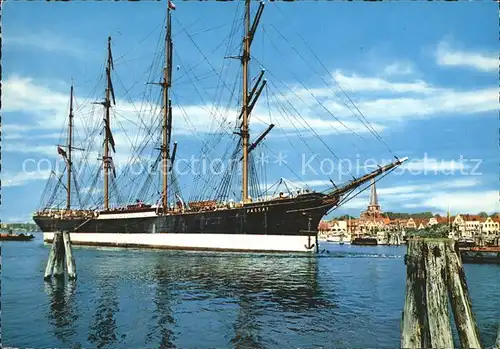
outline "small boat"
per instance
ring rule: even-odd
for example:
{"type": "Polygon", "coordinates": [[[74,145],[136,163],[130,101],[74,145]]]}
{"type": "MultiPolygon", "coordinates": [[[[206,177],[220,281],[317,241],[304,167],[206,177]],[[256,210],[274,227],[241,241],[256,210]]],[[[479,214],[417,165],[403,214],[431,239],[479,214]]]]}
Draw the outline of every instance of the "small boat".
{"type": "Polygon", "coordinates": [[[336,244],[343,245],[347,243],[351,243],[349,241],[345,241],[341,238],[339,238],[334,236],[326,239],[327,242],[334,243],[336,244]]]}
{"type": "Polygon", "coordinates": [[[378,245],[378,242],[376,238],[366,237],[359,237],[352,240],[351,245],[365,245],[374,246],[378,245]]]}
{"type": "Polygon", "coordinates": [[[350,242],[350,235],[351,234],[347,235],[343,233],[339,233],[341,234],[335,234],[329,235],[326,239],[327,242],[335,243],[341,245],[343,245],[347,243],[349,244],[350,242]]]}
{"type": "Polygon", "coordinates": [[[11,233],[7,234],[0,234],[0,241],[29,241],[33,239],[34,239],[34,235],[30,234],[26,235],[22,233],[18,234],[14,234],[11,233]]]}
{"type": "Polygon", "coordinates": [[[457,241],[457,246],[460,248],[468,248],[475,247],[476,245],[473,239],[462,239],[457,241]]]}
{"type": "Polygon", "coordinates": [[[481,247],[459,248],[459,249],[463,264],[464,263],[491,264],[500,264],[500,246],[492,246],[490,247],[481,247]]]}

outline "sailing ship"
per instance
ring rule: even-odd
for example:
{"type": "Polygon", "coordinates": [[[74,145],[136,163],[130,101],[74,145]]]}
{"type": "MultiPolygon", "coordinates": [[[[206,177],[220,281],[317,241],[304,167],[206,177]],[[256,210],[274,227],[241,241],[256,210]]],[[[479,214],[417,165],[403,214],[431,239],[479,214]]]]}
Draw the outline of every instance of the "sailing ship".
{"type": "Polygon", "coordinates": [[[264,2],[260,4],[251,22],[251,0],[245,0],[244,33],[241,55],[237,57],[241,62],[242,81],[241,110],[238,114],[234,135],[237,145],[233,156],[241,167],[241,193],[229,200],[228,177],[223,175],[219,187],[226,194],[203,200],[184,202],[181,191],[175,185],[175,175],[172,165],[175,161],[177,143],[172,144],[172,102],[171,97],[173,65],[172,12],[176,7],[169,0],[166,12],[164,63],[162,81],[154,84],[160,85],[162,93],[161,134],[157,136],[161,143],[155,165],[161,167],[161,191],[157,197],[147,202],[139,200],[118,206],[110,204],[110,182],[116,179],[115,168],[111,154],[116,151],[110,119],[110,108],[116,104],[111,74],[114,69],[110,36],[108,40],[105,100],[99,103],[104,107],[104,119],[103,128],[104,142],[100,168],[103,172],[102,202],[91,208],[75,207],[73,192],[78,189],[73,171],[73,150],[80,150],[73,145],[73,86],[71,87],[67,144],[58,146],[57,151],[64,160],[67,177],[65,185],[61,174],[57,179],[57,188],[63,187],[66,194],[65,207],[54,206],[54,195],[33,215],[33,219],[43,232],[45,242],[51,242],[55,231],[69,231],[73,244],[112,246],[239,251],[265,251],[318,252],[317,226],[322,217],[352,198],[352,194],[364,184],[377,177],[386,175],[404,162],[407,158],[398,159],[373,171],[341,185],[334,185],[329,191],[321,192],[307,189],[291,192],[277,191],[274,195],[250,196],[249,184],[252,179],[252,151],[258,147],[274,126],[270,125],[254,142],[250,141],[249,117],[266,84],[263,69],[252,87],[249,71],[251,45],[264,9],[264,2]]]}

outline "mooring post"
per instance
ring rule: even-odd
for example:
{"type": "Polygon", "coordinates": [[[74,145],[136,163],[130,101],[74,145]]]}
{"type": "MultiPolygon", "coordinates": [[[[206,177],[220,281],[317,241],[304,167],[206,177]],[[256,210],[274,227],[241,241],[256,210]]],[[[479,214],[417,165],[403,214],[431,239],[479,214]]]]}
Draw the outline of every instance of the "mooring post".
{"type": "Polygon", "coordinates": [[[495,346],[496,349],[500,349],[500,321],[499,323],[498,330],[495,346]]]}
{"type": "Polygon", "coordinates": [[[72,254],[71,242],[69,232],[65,231],[67,232],[63,232],[63,238],[65,251],[66,261],[66,267],[68,274],[68,278],[71,279],[76,279],[76,265],[75,260],[72,254]]]}
{"type": "Polygon", "coordinates": [[[64,246],[62,232],[58,232],[54,233],[54,238],[56,246],[55,253],[55,260],[53,276],[57,278],[63,278],[64,276],[64,246]]]}
{"type": "Polygon", "coordinates": [[[459,334],[462,347],[473,348],[480,348],[479,334],[471,308],[465,277],[458,251],[455,247],[455,242],[450,239],[409,239],[408,244],[408,250],[405,260],[407,267],[406,294],[402,322],[401,344],[402,348],[454,348],[448,306],[448,297],[450,298],[455,318],[455,324],[459,334]]]}
{"type": "Polygon", "coordinates": [[[453,342],[448,309],[447,287],[443,276],[446,272],[446,259],[444,242],[440,241],[411,240],[408,246],[407,267],[407,285],[405,305],[403,315],[402,342],[402,348],[453,348],[453,342]]]}
{"type": "Polygon", "coordinates": [[[54,237],[52,244],[51,250],[50,251],[48,260],[44,276],[44,280],[48,280],[51,279],[53,272],[55,262],[57,245],[56,240],[54,237]]]}
{"type": "Polygon", "coordinates": [[[44,280],[50,280],[52,276],[57,278],[64,279],[65,268],[68,274],[68,279],[72,280],[76,279],[76,264],[72,253],[71,242],[69,232],[65,231],[66,232],[54,232],[52,245],[44,276],[44,280]]]}
{"type": "Polygon", "coordinates": [[[446,267],[447,263],[446,256],[446,247],[444,241],[429,241],[427,244],[423,243],[422,247],[424,254],[425,267],[427,275],[426,284],[428,323],[430,334],[431,348],[453,348],[453,339],[451,329],[449,312],[448,307],[448,298],[446,280],[446,267]]]}
{"type": "Polygon", "coordinates": [[[446,246],[447,250],[448,268],[448,286],[450,297],[450,301],[453,311],[455,323],[462,347],[467,348],[481,348],[479,333],[474,317],[471,306],[471,302],[468,290],[464,271],[457,245],[454,243],[446,246]]]}
{"type": "Polygon", "coordinates": [[[423,303],[425,300],[425,268],[423,264],[423,259],[422,252],[414,240],[408,240],[408,252],[404,259],[407,266],[406,287],[405,303],[402,316],[401,333],[401,348],[422,348],[429,347],[428,342],[429,335],[426,331],[427,325],[427,318],[423,303]]]}

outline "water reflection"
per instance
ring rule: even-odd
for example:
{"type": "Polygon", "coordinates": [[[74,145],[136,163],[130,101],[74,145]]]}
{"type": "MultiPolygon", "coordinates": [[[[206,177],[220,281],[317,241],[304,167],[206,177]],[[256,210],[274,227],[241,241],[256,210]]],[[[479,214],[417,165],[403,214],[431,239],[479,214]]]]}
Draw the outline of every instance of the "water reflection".
{"type": "Polygon", "coordinates": [[[258,299],[262,306],[278,307],[280,311],[296,312],[321,307],[335,307],[332,302],[324,297],[318,283],[318,259],[313,257],[264,256],[240,256],[234,255],[222,257],[218,256],[194,256],[186,259],[183,263],[178,265],[178,269],[176,273],[176,279],[191,283],[191,289],[217,297],[232,295],[238,299],[248,296],[254,296],[253,299],[258,299]]]}
{"type": "Polygon", "coordinates": [[[256,348],[279,347],[270,334],[277,329],[296,331],[298,318],[326,309],[331,314],[338,296],[329,285],[326,293],[321,289],[318,277],[318,258],[301,256],[168,252],[145,254],[135,251],[122,254],[118,251],[90,264],[89,274],[93,278],[80,286],[89,292],[90,300],[83,310],[91,312],[80,322],[80,330],[86,331],[74,339],[76,312],[71,300],[74,290],[60,282],[51,284],[49,290],[52,299],[51,317],[56,337],[69,347],[77,340],[86,347],[102,348],[131,347],[165,348],[197,346],[245,348],[256,348]],[[136,313],[141,325],[132,320],[125,320],[120,312],[120,307],[130,306],[128,301],[137,297],[119,298],[118,285],[137,293],[136,285],[148,286],[144,296],[137,296],[141,303],[143,298],[147,313],[136,313]],[[123,321],[135,331],[136,325],[145,330],[127,338],[120,333],[118,321],[123,321]],[[269,314],[281,314],[278,322],[270,324],[269,314]],[[195,331],[192,335],[184,336],[179,335],[187,329],[195,331]],[[205,342],[198,342],[195,337],[207,337],[205,342]],[[217,327],[223,333],[214,333],[213,325],[217,327]]]}
{"type": "Polygon", "coordinates": [[[99,282],[99,286],[97,287],[99,294],[99,298],[94,306],[95,312],[89,330],[87,340],[99,349],[107,346],[111,346],[118,341],[119,337],[117,332],[116,317],[118,310],[117,286],[111,282],[114,278],[105,275],[99,282]]]}
{"type": "MultiPolygon", "coordinates": [[[[364,248],[339,247],[337,251],[311,258],[299,256],[201,253],[124,249],[76,249],[79,277],[76,291],[67,285],[48,284],[44,293],[42,278],[48,252],[47,248],[34,248],[27,263],[25,246],[9,245],[9,251],[3,249],[5,264],[1,273],[5,281],[2,286],[3,344],[12,347],[73,348],[78,343],[84,348],[156,348],[160,347],[207,348],[360,347],[395,347],[399,345],[401,311],[404,300],[405,271],[402,248],[395,248],[390,254],[380,247],[364,248]],[[40,304],[47,304],[39,313],[40,304]]],[[[465,265],[466,273],[475,314],[485,347],[492,346],[496,337],[496,325],[498,320],[499,268],[477,265],[465,265]]]]}
{"type": "Polygon", "coordinates": [[[49,297],[50,301],[49,305],[48,318],[49,324],[53,327],[54,335],[63,343],[69,345],[73,343],[72,339],[77,334],[76,327],[76,322],[78,319],[78,310],[75,303],[76,281],[67,281],[55,278],[47,283],[46,281],[44,286],[45,292],[49,297]]]}
{"type": "Polygon", "coordinates": [[[263,324],[262,316],[270,312],[296,314],[319,308],[335,308],[335,295],[329,294],[329,300],[320,289],[318,279],[318,259],[313,257],[282,256],[214,255],[193,253],[181,255],[176,258],[164,255],[158,257],[155,276],[156,282],[156,295],[154,300],[158,317],[156,329],[160,328],[162,332],[162,345],[172,346],[172,331],[168,329],[175,322],[172,313],[172,301],[207,301],[211,304],[215,301],[225,303],[234,303],[237,307],[233,328],[234,332],[229,339],[231,346],[238,348],[265,348],[261,336],[263,324]],[[182,290],[181,294],[176,298],[172,290],[182,290]]]}
{"type": "Polygon", "coordinates": [[[260,349],[265,347],[262,343],[262,339],[260,335],[261,331],[261,325],[258,320],[259,309],[255,305],[250,295],[239,296],[238,304],[239,308],[236,320],[233,326],[234,330],[234,337],[230,340],[235,349],[252,348],[260,349]]]}
{"type": "Polygon", "coordinates": [[[153,301],[155,305],[155,314],[153,317],[156,323],[146,336],[145,344],[158,343],[157,337],[159,336],[159,348],[174,348],[173,339],[173,332],[171,328],[175,321],[172,312],[172,304],[173,294],[172,290],[173,284],[168,276],[169,270],[166,268],[162,268],[162,264],[157,264],[155,268],[154,275],[155,281],[156,281],[155,294],[153,301]],[[160,332],[157,335],[156,332],[160,332]]]}

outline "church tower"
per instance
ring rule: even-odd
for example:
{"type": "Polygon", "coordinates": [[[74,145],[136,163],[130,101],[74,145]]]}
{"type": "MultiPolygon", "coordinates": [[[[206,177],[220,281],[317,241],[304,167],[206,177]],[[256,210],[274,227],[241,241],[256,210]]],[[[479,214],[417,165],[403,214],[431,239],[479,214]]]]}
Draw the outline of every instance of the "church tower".
{"type": "Polygon", "coordinates": [[[366,211],[365,211],[361,214],[361,218],[378,218],[382,217],[382,212],[379,205],[378,200],[376,189],[375,181],[376,180],[372,179],[371,186],[370,199],[369,204],[366,211]]]}

